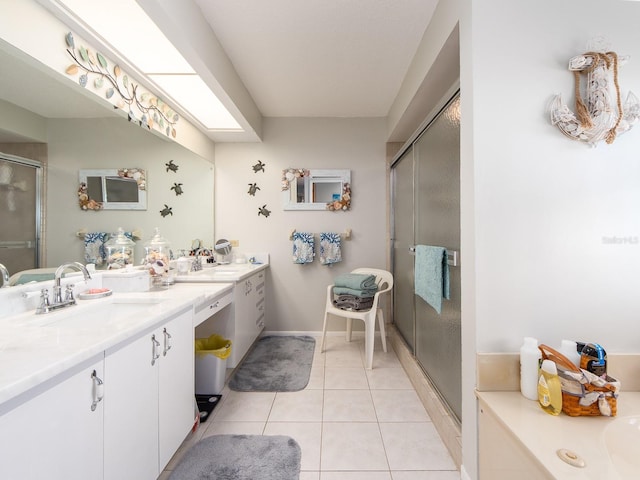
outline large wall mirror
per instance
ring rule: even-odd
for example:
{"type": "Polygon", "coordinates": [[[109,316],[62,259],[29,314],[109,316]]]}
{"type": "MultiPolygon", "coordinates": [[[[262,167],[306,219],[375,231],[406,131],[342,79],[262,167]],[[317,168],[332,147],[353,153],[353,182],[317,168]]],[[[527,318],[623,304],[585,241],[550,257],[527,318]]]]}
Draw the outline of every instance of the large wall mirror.
{"type": "Polygon", "coordinates": [[[79,171],[79,177],[80,185],[78,193],[80,207],[85,210],[146,210],[147,206],[146,195],[146,175],[144,170],[136,168],[122,168],[118,169],[84,169],[79,171]]]}
{"type": "Polygon", "coordinates": [[[283,171],[282,179],[283,205],[283,210],[323,210],[344,211],[350,209],[351,193],[351,187],[350,170],[313,169],[290,168],[283,171]]]}

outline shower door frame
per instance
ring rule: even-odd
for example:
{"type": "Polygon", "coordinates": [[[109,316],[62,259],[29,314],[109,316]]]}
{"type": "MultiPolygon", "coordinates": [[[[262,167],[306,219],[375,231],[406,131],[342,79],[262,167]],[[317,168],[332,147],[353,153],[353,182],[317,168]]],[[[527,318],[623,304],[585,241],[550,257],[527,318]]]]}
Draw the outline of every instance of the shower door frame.
{"type": "Polygon", "coordinates": [[[7,153],[0,151],[0,160],[15,164],[24,167],[33,168],[35,175],[35,206],[34,219],[35,223],[34,256],[34,268],[40,268],[44,261],[43,257],[44,247],[43,243],[44,219],[44,192],[45,164],[39,160],[30,159],[7,153]]]}

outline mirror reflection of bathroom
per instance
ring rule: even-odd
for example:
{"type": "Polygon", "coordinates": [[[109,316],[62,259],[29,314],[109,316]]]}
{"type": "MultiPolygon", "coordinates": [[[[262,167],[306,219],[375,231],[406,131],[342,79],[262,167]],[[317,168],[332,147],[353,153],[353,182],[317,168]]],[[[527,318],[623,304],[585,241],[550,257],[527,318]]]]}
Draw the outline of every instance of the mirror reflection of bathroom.
{"type": "Polygon", "coordinates": [[[219,264],[227,264],[231,263],[232,257],[232,249],[231,244],[228,240],[224,239],[218,239],[215,244],[214,249],[216,253],[216,262],[219,264]]]}
{"type": "Polygon", "coordinates": [[[341,200],[344,190],[345,184],[350,184],[350,170],[315,169],[311,170],[291,168],[283,171],[283,210],[325,210],[327,204],[341,200]]]}

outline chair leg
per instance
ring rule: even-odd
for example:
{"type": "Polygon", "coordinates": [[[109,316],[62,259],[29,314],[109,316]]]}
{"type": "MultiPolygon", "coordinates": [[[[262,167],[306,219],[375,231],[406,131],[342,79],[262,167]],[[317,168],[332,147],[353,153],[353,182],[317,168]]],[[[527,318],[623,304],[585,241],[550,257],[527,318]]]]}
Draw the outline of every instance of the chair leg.
{"type": "Polygon", "coordinates": [[[328,315],[328,314],[325,310],[323,326],[323,331],[321,345],[321,352],[322,354],[325,350],[325,343],[327,327],[328,315]]]}
{"type": "Polygon", "coordinates": [[[380,332],[383,349],[383,350],[386,354],[387,351],[386,334],[385,328],[383,311],[380,309],[378,309],[376,315],[378,317],[379,325],[380,332]]]}
{"type": "Polygon", "coordinates": [[[370,322],[365,322],[365,360],[366,362],[365,367],[370,370],[372,369],[373,363],[374,342],[375,338],[375,320],[370,322]]]}
{"type": "Polygon", "coordinates": [[[346,321],[346,340],[347,342],[351,342],[352,336],[352,318],[348,318],[347,316],[346,321]]]}

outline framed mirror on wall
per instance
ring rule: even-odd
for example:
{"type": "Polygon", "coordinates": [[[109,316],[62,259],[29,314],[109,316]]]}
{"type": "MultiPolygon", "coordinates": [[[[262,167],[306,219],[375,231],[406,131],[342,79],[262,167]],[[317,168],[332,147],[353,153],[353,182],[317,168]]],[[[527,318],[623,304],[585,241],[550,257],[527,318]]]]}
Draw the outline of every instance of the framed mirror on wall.
{"type": "Polygon", "coordinates": [[[118,169],[84,169],[79,171],[80,186],[78,192],[80,208],[84,210],[147,210],[146,190],[147,186],[146,174],[145,170],[137,168],[120,168],[118,169]]]}
{"type": "Polygon", "coordinates": [[[345,211],[350,209],[351,193],[351,187],[350,170],[336,169],[314,169],[290,168],[282,171],[283,210],[322,210],[345,211]]]}

